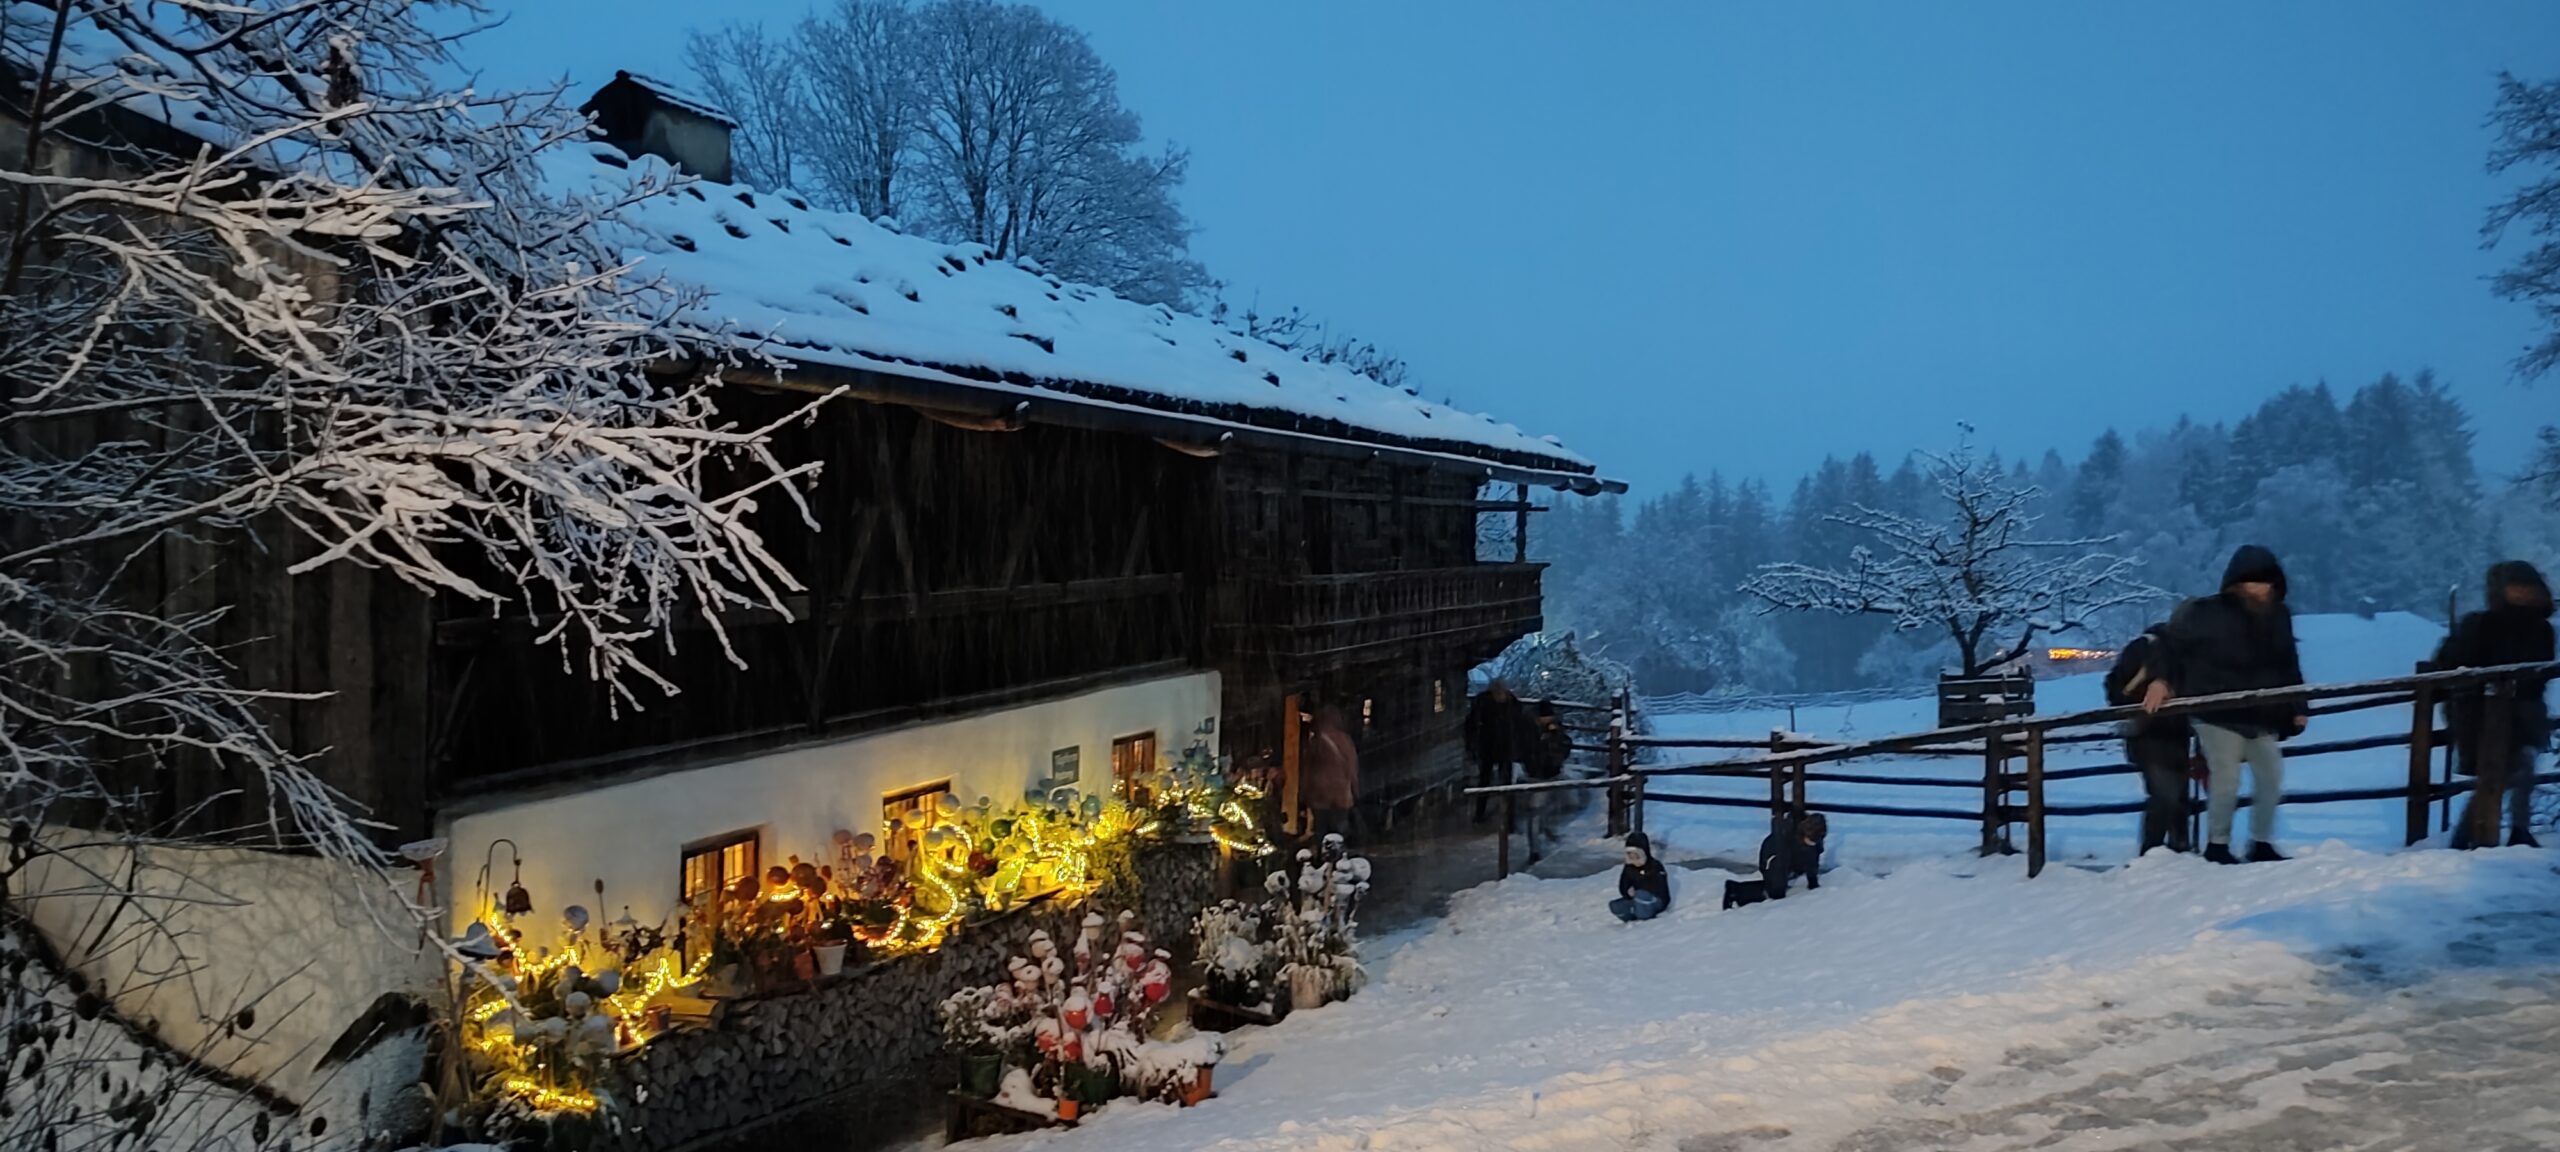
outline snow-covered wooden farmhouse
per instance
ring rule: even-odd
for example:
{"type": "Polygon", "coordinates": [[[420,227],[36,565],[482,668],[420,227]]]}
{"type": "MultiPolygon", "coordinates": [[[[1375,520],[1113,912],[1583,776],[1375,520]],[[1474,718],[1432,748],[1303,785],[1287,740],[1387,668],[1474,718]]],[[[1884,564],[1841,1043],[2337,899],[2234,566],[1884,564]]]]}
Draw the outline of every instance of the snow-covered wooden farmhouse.
{"type": "Polygon", "coordinates": [[[1488,482],[1593,492],[1612,485],[1559,445],[1229,332],[1207,322],[810,205],[793,194],[727,184],[727,117],[656,82],[625,72],[595,96],[597,166],[672,163],[706,179],[633,213],[640,266],[707,292],[706,311],[780,367],[729,373],[725,415],[757,423],[830,391],[847,393],[779,446],[787,459],[822,459],[813,534],[782,506],[760,528],[812,591],[793,603],[793,618],[728,622],[743,672],[704,634],[662,663],[682,692],[641,712],[609,712],[603,693],[533,637],[536,622],[469,614],[436,622],[430,672],[402,705],[429,719],[417,768],[429,783],[409,830],[435,825],[470,862],[497,836],[526,846],[526,884],[576,894],[600,877],[645,918],[673,910],[684,860],[731,844],[730,864],[820,855],[834,829],[872,830],[923,791],[1016,798],[1034,783],[1078,781],[1088,793],[1204,734],[1238,760],[1290,761],[1291,700],[1340,706],[1360,737],[1365,798],[1390,803],[1456,777],[1467,670],[1541,624],[1538,566],[1478,560],[1476,528],[1488,482]]]}

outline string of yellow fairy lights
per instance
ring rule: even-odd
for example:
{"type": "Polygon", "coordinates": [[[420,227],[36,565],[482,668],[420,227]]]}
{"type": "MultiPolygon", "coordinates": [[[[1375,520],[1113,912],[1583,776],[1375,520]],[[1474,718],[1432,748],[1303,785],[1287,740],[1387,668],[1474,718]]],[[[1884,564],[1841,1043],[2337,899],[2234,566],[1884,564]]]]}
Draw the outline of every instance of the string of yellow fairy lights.
{"type": "MultiPolygon", "coordinates": [[[[894,955],[937,949],[971,909],[962,884],[972,886],[983,903],[1008,905],[1041,876],[1051,892],[1082,893],[1094,884],[1094,855],[1104,846],[1125,837],[1153,835],[1161,830],[1160,819],[1140,825],[1127,806],[1114,802],[1088,822],[1033,809],[1013,818],[1012,828],[1021,845],[980,882],[971,883],[979,838],[967,823],[940,815],[931,830],[957,842],[957,853],[925,853],[915,862],[914,881],[934,913],[903,903],[886,931],[853,933],[875,949],[894,955]]],[[[699,982],[711,966],[707,952],[686,966],[669,952],[652,957],[643,971],[624,970],[620,988],[597,1003],[638,1044],[650,1039],[645,1023],[648,1004],[666,991],[699,982]]],[[[1230,850],[1259,856],[1271,850],[1245,803],[1260,797],[1261,791],[1241,782],[1223,799],[1207,786],[1181,789],[1174,801],[1194,823],[1208,825],[1212,840],[1230,850]]],[[[512,1001],[491,989],[491,995],[465,1012],[473,1027],[472,1045],[502,1067],[524,1070],[533,1052],[517,1042],[513,1030],[487,1027],[512,1001]]],[[[591,1112],[601,1105],[597,1097],[584,1089],[549,1086],[521,1070],[502,1076],[499,1087],[509,1097],[538,1111],[591,1112]]],[[[585,958],[583,944],[573,941],[556,952],[517,961],[518,978],[538,982],[585,958]]],[[[483,923],[501,924],[493,899],[482,912],[483,923]]]]}

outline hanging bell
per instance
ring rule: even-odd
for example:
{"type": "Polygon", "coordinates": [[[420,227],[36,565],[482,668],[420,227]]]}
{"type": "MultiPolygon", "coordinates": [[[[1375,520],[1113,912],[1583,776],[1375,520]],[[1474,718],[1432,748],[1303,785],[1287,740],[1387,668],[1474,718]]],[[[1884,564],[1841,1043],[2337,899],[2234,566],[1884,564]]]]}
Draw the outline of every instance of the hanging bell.
{"type": "Polygon", "coordinates": [[[518,879],[513,882],[505,895],[503,909],[508,916],[522,916],[532,913],[533,905],[530,895],[518,879]]]}

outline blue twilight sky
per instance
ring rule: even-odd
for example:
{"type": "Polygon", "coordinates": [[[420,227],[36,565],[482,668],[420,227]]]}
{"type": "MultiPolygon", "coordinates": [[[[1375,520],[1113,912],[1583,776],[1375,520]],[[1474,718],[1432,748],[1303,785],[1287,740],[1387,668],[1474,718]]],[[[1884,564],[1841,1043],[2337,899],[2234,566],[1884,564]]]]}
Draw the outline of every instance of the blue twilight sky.
{"type": "MultiPolygon", "coordinates": [[[[1785,481],[1826,454],[1943,443],[1961,418],[2006,452],[2077,451],[2105,427],[2235,418],[2276,388],[2324,379],[2343,390],[2387,372],[2433,367],[2472,407],[2485,464],[2511,470],[2560,407],[2560,380],[2531,391],[2511,382],[2506,364],[2531,331],[2528,312],[2488,296],[2476,228],[2500,186],[2482,171],[2495,73],[2560,76],[2560,2],[1817,3],[1050,0],[1042,6],[1088,33],[1152,135],[1188,146],[1196,254],[1248,299],[1303,306],[1409,357],[1426,393],[1557,436],[1645,492],[1708,469],[1785,481]]],[[[511,19],[467,50],[490,83],[595,82],[620,66],[678,76],[684,30],[731,19],[796,22],[808,0],[493,0],[511,19]]]]}

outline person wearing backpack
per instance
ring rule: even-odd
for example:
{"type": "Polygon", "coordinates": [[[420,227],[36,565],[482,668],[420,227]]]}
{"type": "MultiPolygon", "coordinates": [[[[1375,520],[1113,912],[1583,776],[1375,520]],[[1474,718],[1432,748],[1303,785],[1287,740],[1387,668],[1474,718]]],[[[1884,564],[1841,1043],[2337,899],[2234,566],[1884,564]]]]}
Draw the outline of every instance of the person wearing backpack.
{"type": "MultiPolygon", "coordinates": [[[[2447,697],[2446,710],[2460,771],[2479,780],[2476,791],[2455,828],[2452,846],[2458,849],[2497,845],[2501,800],[2511,807],[2509,845],[2539,847],[2530,830],[2535,756],[2551,742],[2552,719],[2544,697],[2544,679],[2529,678],[2519,683],[2514,697],[2499,702],[2508,709],[2504,748],[2489,747],[2488,695],[2478,687],[2447,697]]],[[[2434,655],[2437,668],[2483,668],[2554,661],[2553,597],[2540,572],[2524,561],[2503,561],[2487,570],[2485,609],[2463,615],[2434,655]]]]}
{"type": "MultiPolygon", "coordinates": [[[[1571,735],[1561,722],[1551,702],[1542,701],[1537,704],[1526,743],[1524,774],[1530,782],[1554,781],[1562,776],[1571,754],[1571,735]]],[[[1545,849],[1561,839],[1553,826],[1561,797],[1555,792],[1531,792],[1521,798],[1531,867],[1541,860],[1545,849]]]]}
{"type": "MultiPolygon", "coordinates": [[[[2165,846],[2178,853],[2191,851],[2187,833],[2191,727],[2185,718],[2145,714],[2121,725],[2128,761],[2140,772],[2147,796],[2141,826],[2141,852],[2165,846]]],[[[2128,706],[2142,703],[2152,678],[2151,667],[2167,624],[2155,624],[2124,646],[2104,682],[2106,697],[2111,706],[2128,706]]]]}

